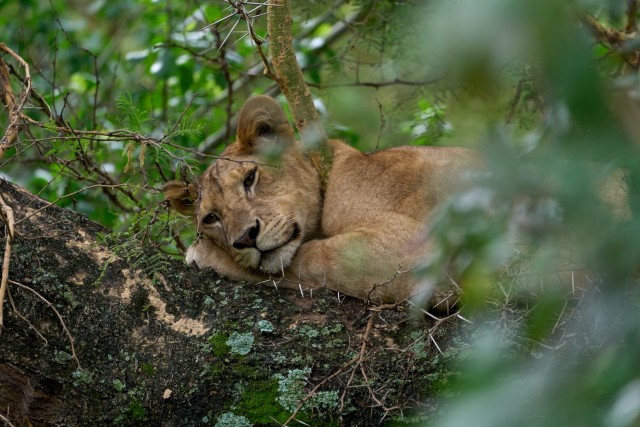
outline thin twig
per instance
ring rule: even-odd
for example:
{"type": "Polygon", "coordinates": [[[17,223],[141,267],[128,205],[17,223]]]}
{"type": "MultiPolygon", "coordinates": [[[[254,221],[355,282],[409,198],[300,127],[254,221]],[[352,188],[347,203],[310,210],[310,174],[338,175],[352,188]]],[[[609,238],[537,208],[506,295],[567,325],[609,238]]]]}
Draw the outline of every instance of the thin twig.
{"type": "Polygon", "coordinates": [[[383,130],[385,125],[385,121],[383,107],[377,97],[376,96],[375,100],[378,106],[380,119],[380,126],[378,132],[376,143],[374,151],[376,151],[379,149],[379,145],[382,137],[383,130]]]}
{"type": "Polygon", "coordinates": [[[105,188],[103,187],[112,188],[123,187],[129,184],[113,184],[111,185],[99,184],[88,186],[76,191],[64,195],[59,197],[54,201],[50,202],[26,216],[20,219],[16,224],[18,224],[25,220],[34,216],[38,214],[44,210],[54,205],[61,200],[68,198],[85,191],[94,188],[105,188]]]}
{"type": "Polygon", "coordinates": [[[44,345],[46,346],[48,345],[48,341],[32,323],[17,309],[13,300],[10,289],[7,289],[7,296],[13,310],[13,313],[21,319],[44,341],[44,345]]]}
{"type": "MultiPolygon", "coordinates": [[[[6,129],[4,135],[0,141],[0,157],[2,157],[7,148],[13,144],[16,140],[19,132],[20,120],[22,116],[21,112],[31,92],[31,78],[29,65],[24,59],[3,43],[0,43],[0,50],[12,56],[25,70],[25,76],[23,80],[24,89],[18,101],[9,112],[10,117],[9,124],[6,129]]],[[[2,89],[4,92],[5,88],[2,89]]]]}
{"type": "Polygon", "coordinates": [[[296,408],[288,419],[283,423],[283,427],[288,425],[292,421],[293,421],[308,399],[314,396],[317,390],[323,385],[343,372],[347,368],[358,361],[359,356],[356,356],[338,369],[334,373],[327,377],[318,384],[301,400],[296,408]]]}
{"type": "Polygon", "coordinates": [[[352,382],[356,372],[358,368],[362,363],[364,359],[365,352],[369,334],[373,324],[374,315],[371,314],[367,323],[360,350],[358,354],[356,363],[346,384],[340,399],[340,412],[344,406],[344,399],[346,395],[348,389],[352,382]]]}
{"type": "Polygon", "coordinates": [[[320,89],[325,89],[347,87],[368,87],[378,89],[384,87],[399,85],[397,86],[425,86],[432,85],[442,80],[443,76],[440,76],[422,80],[407,80],[396,78],[391,80],[379,81],[368,81],[364,82],[360,81],[340,83],[329,83],[323,84],[311,82],[307,82],[308,86],[320,89]]]}
{"type": "Polygon", "coordinates": [[[4,298],[7,288],[12,245],[14,236],[14,231],[15,223],[13,209],[5,203],[4,199],[0,195],[0,207],[3,221],[4,221],[6,229],[6,240],[5,251],[3,261],[2,274],[0,284],[0,334],[2,333],[3,325],[3,312],[4,298]]]}
{"type": "MultiPolygon", "coordinates": [[[[377,313],[383,310],[396,308],[398,304],[387,304],[368,308],[372,313],[367,323],[358,355],[343,365],[336,371],[324,379],[318,384],[301,400],[296,408],[289,418],[285,422],[282,426],[286,426],[293,421],[308,399],[314,396],[317,390],[323,385],[343,372],[349,367],[355,364],[352,370],[351,374],[341,398],[341,406],[344,406],[344,397],[347,389],[351,383],[355,373],[358,369],[364,365],[365,355],[370,333],[373,327],[375,317],[380,315],[377,313]]],[[[386,408],[375,395],[369,384],[366,372],[363,377],[369,390],[372,395],[372,400],[386,411],[387,409],[392,410],[396,408],[386,408]]]]}
{"type": "Polygon", "coordinates": [[[2,420],[5,424],[5,426],[11,427],[15,427],[14,424],[11,423],[9,419],[0,413],[0,420],[2,420]]]}
{"type": "Polygon", "coordinates": [[[8,280],[11,284],[22,288],[31,292],[34,294],[49,307],[53,310],[70,342],[71,356],[76,361],[77,369],[81,369],[80,363],[75,351],[74,343],[73,338],[66,325],[61,315],[52,303],[49,301],[34,289],[19,282],[11,280],[8,280]]]}

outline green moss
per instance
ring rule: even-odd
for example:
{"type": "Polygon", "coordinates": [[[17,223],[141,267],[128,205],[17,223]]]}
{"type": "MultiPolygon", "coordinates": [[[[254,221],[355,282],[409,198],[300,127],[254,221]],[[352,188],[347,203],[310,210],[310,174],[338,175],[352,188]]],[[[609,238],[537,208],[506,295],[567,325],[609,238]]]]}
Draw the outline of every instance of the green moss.
{"type": "Polygon", "coordinates": [[[242,379],[253,380],[260,377],[259,369],[250,364],[246,364],[244,352],[251,349],[247,346],[236,348],[232,347],[231,344],[237,344],[231,337],[237,338],[238,334],[234,332],[231,336],[223,333],[214,334],[208,337],[207,342],[208,342],[207,349],[215,358],[211,364],[207,364],[206,368],[210,377],[214,380],[218,380],[222,378],[231,376],[242,379]]]}
{"type": "Polygon", "coordinates": [[[93,383],[93,374],[88,371],[80,369],[74,371],[72,375],[74,379],[73,386],[77,387],[81,385],[88,385],[93,383]]]}
{"type": "Polygon", "coordinates": [[[129,409],[130,419],[134,421],[141,421],[144,419],[145,415],[145,411],[140,401],[139,401],[135,399],[130,402],[129,409]]]}
{"type": "Polygon", "coordinates": [[[227,344],[228,336],[223,333],[218,333],[208,337],[208,341],[210,348],[211,353],[215,356],[220,357],[224,356],[229,354],[230,350],[229,346],[227,344]]]}
{"type": "Polygon", "coordinates": [[[141,372],[146,375],[153,375],[155,372],[155,367],[150,363],[142,363],[140,367],[141,372]]]}
{"type": "Polygon", "coordinates": [[[242,378],[251,380],[254,379],[259,378],[260,374],[260,369],[253,366],[240,363],[235,363],[233,366],[233,372],[237,375],[242,378]]]}
{"type": "Polygon", "coordinates": [[[252,383],[247,392],[243,395],[236,412],[244,415],[253,423],[257,425],[280,425],[286,421],[290,415],[277,401],[278,393],[278,382],[274,379],[260,381],[256,381],[252,383]]]}
{"type": "MultiPolygon", "coordinates": [[[[259,371],[252,372],[251,369],[245,369],[243,379],[248,381],[243,388],[242,395],[233,408],[235,413],[245,416],[255,425],[276,426],[282,425],[291,415],[300,399],[306,396],[303,383],[290,392],[296,393],[297,401],[289,408],[285,408],[282,404],[282,385],[277,376],[266,379],[251,379],[251,377],[258,378],[259,371]]],[[[330,421],[319,419],[313,416],[311,411],[319,410],[318,414],[328,413],[327,406],[313,398],[314,404],[308,405],[296,414],[296,419],[308,425],[323,426],[333,425],[330,421]]],[[[241,366],[234,368],[234,372],[242,370],[241,366]]],[[[323,395],[323,391],[318,394],[323,395]]]]}
{"type": "Polygon", "coordinates": [[[135,423],[139,423],[143,421],[145,417],[145,410],[141,402],[137,399],[132,399],[129,404],[127,408],[121,411],[120,415],[114,419],[113,423],[117,425],[122,425],[135,423]]]}

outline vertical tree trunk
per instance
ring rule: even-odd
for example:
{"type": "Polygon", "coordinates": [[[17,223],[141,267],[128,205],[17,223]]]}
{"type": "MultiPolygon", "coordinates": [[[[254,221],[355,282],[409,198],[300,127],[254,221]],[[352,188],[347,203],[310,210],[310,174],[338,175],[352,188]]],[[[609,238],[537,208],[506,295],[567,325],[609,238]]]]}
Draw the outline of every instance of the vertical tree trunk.
{"type": "Polygon", "coordinates": [[[290,0],[272,0],[268,7],[268,31],[270,39],[269,49],[277,83],[285,96],[290,107],[296,127],[300,133],[304,147],[307,151],[309,157],[321,176],[322,183],[324,188],[331,163],[332,154],[327,142],[327,137],[318,114],[315,108],[311,94],[297,60],[293,46],[293,37],[291,31],[291,23],[290,0]]]}

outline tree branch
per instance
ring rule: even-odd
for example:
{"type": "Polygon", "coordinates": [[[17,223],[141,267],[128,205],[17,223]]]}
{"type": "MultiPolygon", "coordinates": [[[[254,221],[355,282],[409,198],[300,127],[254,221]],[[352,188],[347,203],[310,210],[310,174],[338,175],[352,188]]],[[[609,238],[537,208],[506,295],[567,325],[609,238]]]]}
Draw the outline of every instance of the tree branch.
{"type": "Polygon", "coordinates": [[[19,133],[21,112],[28,98],[31,91],[31,78],[29,65],[17,54],[11,49],[3,43],[0,43],[0,50],[12,56],[25,70],[25,76],[23,82],[24,86],[24,90],[17,103],[14,103],[14,98],[8,77],[8,70],[6,64],[1,60],[0,67],[1,83],[0,92],[3,102],[5,102],[9,111],[9,122],[4,135],[0,141],[0,158],[3,156],[6,149],[12,145],[17,139],[19,133]],[[12,103],[12,108],[8,107],[12,103]]]}
{"type": "Polygon", "coordinates": [[[637,22],[636,18],[638,11],[638,0],[627,0],[627,20],[625,28],[625,32],[629,34],[635,32],[637,24],[635,23],[637,22]]]}
{"type": "MultiPolygon", "coordinates": [[[[364,4],[358,11],[351,14],[342,20],[334,24],[328,33],[318,44],[313,47],[309,53],[311,55],[318,55],[342,37],[354,23],[359,22],[371,10],[372,4],[364,4]]],[[[264,64],[259,62],[244,73],[243,76],[236,80],[208,106],[216,105],[227,100],[227,91],[239,92],[251,82],[257,76],[264,74],[264,64]]],[[[198,150],[202,152],[209,152],[227,140],[229,132],[225,129],[221,129],[208,137],[201,143],[198,150]]],[[[323,21],[318,20],[296,36],[299,40],[312,34],[323,21]]],[[[281,91],[278,85],[274,85],[264,93],[273,97],[281,91]]],[[[230,121],[231,125],[235,128],[236,124],[236,118],[234,115],[230,121]]]]}
{"type": "Polygon", "coordinates": [[[588,28],[599,43],[608,44],[614,47],[618,47],[627,40],[627,35],[620,31],[613,29],[607,28],[591,16],[586,14],[582,16],[582,21],[588,28]]]}
{"type": "MultiPolygon", "coordinates": [[[[590,30],[597,42],[607,45],[624,59],[628,66],[634,70],[638,70],[640,63],[640,50],[632,46],[628,43],[635,39],[634,34],[608,28],[603,25],[590,15],[584,14],[582,17],[583,24],[590,30]]],[[[629,11],[634,11],[633,18],[628,14],[627,27],[631,26],[635,27],[635,14],[637,6],[636,1],[629,0],[629,11]]]]}
{"type": "Polygon", "coordinates": [[[395,85],[414,86],[424,86],[436,83],[442,79],[442,77],[435,77],[430,79],[420,80],[407,80],[395,78],[396,79],[385,81],[375,81],[363,82],[359,81],[353,82],[339,83],[319,84],[307,82],[308,86],[321,89],[345,87],[368,87],[376,89],[395,85]]]}
{"type": "Polygon", "coordinates": [[[313,102],[311,94],[297,60],[293,46],[293,37],[291,31],[291,23],[290,0],[272,0],[268,7],[268,20],[267,24],[270,40],[269,48],[276,81],[286,98],[292,113],[295,125],[301,136],[302,142],[309,158],[320,175],[322,188],[325,187],[332,160],[332,154],[327,142],[327,136],[313,102]]]}

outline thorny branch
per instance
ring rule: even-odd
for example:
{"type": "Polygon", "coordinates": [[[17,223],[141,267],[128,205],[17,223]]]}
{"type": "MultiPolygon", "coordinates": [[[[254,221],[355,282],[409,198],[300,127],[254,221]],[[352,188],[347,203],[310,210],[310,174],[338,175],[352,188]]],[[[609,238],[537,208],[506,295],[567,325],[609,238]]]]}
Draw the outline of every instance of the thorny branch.
{"type": "MultiPolygon", "coordinates": [[[[386,397],[380,397],[379,390],[374,390],[372,383],[367,373],[366,363],[367,357],[367,350],[371,344],[370,339],[371,333],[374,328],[375,322],[384,310],[393,310],[397,308],[399,304],[383,304],[385,305],[372,306],[368,308],[369,316],[362,338],[358,354],[340,367],[317,384],[302,398],[293,412],[290,416],[282,425],[287,426],[294,420],[299,421],[295,418],[302,409],[307,401],[315,395],[321,387],[345,372],[350,368],[351,371],[339,400],[340,404],[338,412],[341,412],[345,405],[345,398],[349,388],[353,387],[353,382],[358,372],[364,382],[364,385],[374,406],[381,408],[384,413],[382,421],[391,413],[403,409],[399,406],[387,406],[384,401],[386,397]]],[[[446,322],[457,318],[469,322],[458,313],[452,314],[442,318],[438,318],[427,312],[430,318],[436,319],[434,325],[428,330],[427,335],[438,351],[442,352],[433,335],[440,326],[446,322]]]]}
{"type": "MultiPolygon", "coordinates": [[[[337,21],[317,43],[312,46],[308,52],[308,56],[319,56],[337,41],[347,34],[352,28],[365,19],[374,6],[376,2],[369,2],[364,4],[356,11],[337,21]]],[[[259,62],[250,68],[239,78],[229,84],[228,89],[213,101],[212,106],[225,101],[229,91],[237,92],[241,91],[252,82],[254,78],[263,74],[265,69],[263,63],[259,62]]],[[[210,135],[201,143],[199,150],[203,152],[209,152],[220,144],[225,141],[232,129],[223,129],[210,135]]],[[[335,12],[343,2],[342,0],[333,5],[325,14],[306,27],[296,35],[296,39],[303,39],[314,33],[322,23],[326,23],[326,18],[335,12]]],[[[276,83],[264,92],[269,95],[276,96],[281,90],[276,83]]],[[[310,64],[301,64],[303,72],[312,66],[310,64]]],[[[235,128],[235,117],[231,117],[230,124],[235,128]]],[[[382,82],[378,82],[379,87],[388,86],[382,82]]],[[[373,87],[369,83],[365,82],[362,86],[373,87]]]]}
{"type": "Polygon", "coordinates": [[[16,104],[15,97],[12,91],[9,78],[8,67],[4,61],[0,56],[0,95],[9,112],[9,123],[0,142],[0,158],[3,156],[6,149],[12,145],[17,140],[20,129],[20,121],[22,117],[22,110],[31,92],[31,78],[29,64],[11,49],[3,43],[0,43],[0,51],[1,51],[11,56],[24,68],[25,74],[23,81],[24,89],[16,104]]]}
{"type": "Polygon", "coordinates": [[[369,335],[376,319],[379,315],[379,312],[384,310],[395,309],[397,305],[395,304],[388,304],[370,308],[371,313],[369,317],[363,337],[358,359],[353,368],[349,379],[347,382],[340,400],[341,404],[341,410],[344,406],[344,400],[347,391],[353,380],[356,371],[359,370],[361,374],[370,397],[373,402],[384,411],[384,415],[381,420],[384,420],[388,414],[394,410],[398,409],[398,407],[387,407],[382,400],[378,398],[372,387],[366,372],[366,368],[364,364],[367,346],[369,343],[369,335]]]}
{"type": "Polygon", "coordinates": [[[247,29],[246,33],[237,39],[234,44],[246,37],[248,34],[256,46],[256,50],[262,62],[264,69],[263,74],[273,80],[277,80],[275,75],[272,70],[262,46],[267,41],[256,33],[254,26],[254,20],[257,18],[266,14],[261,12],[262,7],[271,6],[270,1],[258,2],[252,2],[244,0],[235,1],[231,0],[224,0],[230,5],[222,12],[233,10],[231,13],[213,23],[207,25],[200,30],[203,31],[234,17],[238,18],[233,25],[226,36],[220,44],[219,49],[224,46],[237,26],[241,21],[245,21],[247,29]]]}
{"type": "Polygon", "coordinates": [[[296,408],[288,419],[284,422],[283,426],[287,426],[291,421],[295,420],[297,415],[307,401],[314,396],[319,389],[325,384],[331,380],[339,375],[350,366],[358,360],[358,357],[356,356],[333,373],[325,378],[319,383],[301,400],[296,408]]]}
{"type": "Polygon", "coordinates": [[[307,151],[307,155],[314,166],[318,170],[323,188],[326,181],[329,167],[332,162],[332,155],[331,150],[327,143],[328,139],[320,119],[296,56],[293,44],[291,5],[290,0],[272,0],[268,7],[268,18],[267,23],[270,39],[269,47],[274,71],[277,76],[276,80],[289,105],[296,129],[300,134],[303,145],[307,151]]]}
{"type": "Polygon", "coordinates": [[[15,143],[22,126],[27,125],[37,127],[57,135],[49,138],[31,139],[37,146],[48,139],[52,141],[68,141],[77,143],[74,160],[66,160],[59,157],[54,153],[45,155],[41,152],[43,158],[48,157],[62,166],[62,170],[69,172],[78,180],[87,180],[103,190],[109,199],[126,212],[127,210],[110,190],[119,192],[129,199],[139,208],[143,208],[139,199],[129,189],[130,185],[117,183],[95,160],[83,147],[83,141],[103,143],[116,142],[129,142],[138,143],[142,147],[152,147],[191,170],[191,166],[180,156],[173,153],[170,149],[182,150],[197,156],[203,156],[198,151],[171,143],[169,139],[180,132],[179,126],[185,116],[186,111],[191,107],[191,101],[181,114],[179,120],[161,138],[154,138],[125,129],[120,129],[109,131],[75,129],[60,116],[55,114],[44,99],[31,85],[31,78],[28,63],[21,57],[5,45],[0,43],[0,52],[5,52],[15,59],[25,70],[24,89],[17,103],[11,88],[10,75],[19,75],[0,57],[0,95],[10,114],[10,122],[0,143],[0,156],[15,143]],[[39,121],[22,113],[29,96],[40,106],[40,111],[45,114],[47,121],[39,121]],[[81,167],[88,175],[74,169],[71,163],[75,162],[79,163],[81,167]]]}
{"type": "Polygon", "coordinates": [[[634,70],[638,70],[640,66],[640,51],[637,46],[633,46],[633,42],[636,38],[635,31],[632,29],[636,27],[635,16],[637,9],[637,2],[629,0],[629,11],[627,23],[624,31],[606,27],[593,17],[586,14],[582,16],[582,22],[591,33],[597,42],[606,46],[621,56],[629,67],[634,70]],[[633,17],[630,16],[633,10],[633,17]]]}

